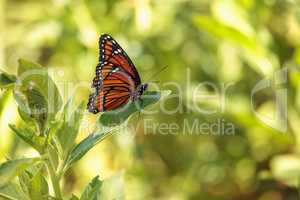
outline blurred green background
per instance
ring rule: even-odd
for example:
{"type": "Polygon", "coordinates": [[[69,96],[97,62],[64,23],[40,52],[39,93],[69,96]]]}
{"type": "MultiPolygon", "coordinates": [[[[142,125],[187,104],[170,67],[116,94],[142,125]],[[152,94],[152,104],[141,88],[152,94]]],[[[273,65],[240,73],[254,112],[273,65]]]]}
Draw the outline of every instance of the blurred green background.
{"type": "MultiPolygon", "coordinates": [[[[299,199],[298,191],[300,176],[300,67],[300,2],[296,0],[124,0],[55,0],[49,1],[27,0],[0,0],[0,68],[10,73],[15,73],[18,59],[22,57],[39,63],[48,68],[66,100],[75,83],[91,83],[98,59],[98,39],[100,34],[109,33],[122,45],[137,66],[143,80],[147,80],[153,73],[166,65],[168,69],[154,79],[161,81],[162,89],[173,89],[173,96],[164,102],[170,110],[181,104],[182,110],[172,115],[161,112],[159,114],[132,119],[134,124],[146,118],[161,123],[174,123],[182,124],[186,119],[192,122],[195,118],[203,122],[213,122],[217,119],[221,118],[235,125],[235,134],[230,136],[197,133],[186,135],[180,133],[163,135],[153,132],[146,134],[142,126],[138,126],[136,132],[129,131],[113,136],[96,147],[67,174],[64,181],[64,190],[68,193],[79,193],[92,177],[99,173],[102,179],[120,175],[123,181],[115,183],[115,187],[124,187],[125,199],[134,200],[146,199],[179,200],[185,199],[238,200],[290,200],[299,199]],[[282,86],[288,90],[288,116],[287,131],[283,133],[267,126],[258,119],[251,110],[251,90],[261,79],[272,78],[274,72],[284,67],[288,67],[288,81],[282,86]],[[189,112],[186,105],[195,99],[189,98],[192,91],[185,87],[188,68],[191,72],[191,82],[193,86],[206,80],[218,86],[229,83],[233,83],[226,93],[226,105],[224,110],[216,114],[206,115],[195,112],[189,112]],[[167,81],[175,81],[182,86],[182,93],[173,87],[164,85],[167,81]],[[184,94],[188,98],[181,98],[184,94]]],[[[16,105],[9,90],[1,93],[0,108],[0,161],[10,158],[29,156],[37,154],[11,133],[7,123],[18,123],[19,119],[16,105]]],[[[254,105],[256,111],[271,116],[276,112],[273,92],[268,88],[256,95],[254,105]]],[[[88,127],[95,125],[96,115],[86,114],[81,133],[81,138],[86,136],[90,131],[88,127]]],[[[87,99],[89,92],[86,87],[78,87],[75,92],[80,100],[87,99]]],[[[219,106],[208,100],[203,106],[212,107],[219,106]]],[[[202,92],[212,93],[210,88],[202,92]]],[[[160,110],[157,105],[150,109],[160,110]]]]}

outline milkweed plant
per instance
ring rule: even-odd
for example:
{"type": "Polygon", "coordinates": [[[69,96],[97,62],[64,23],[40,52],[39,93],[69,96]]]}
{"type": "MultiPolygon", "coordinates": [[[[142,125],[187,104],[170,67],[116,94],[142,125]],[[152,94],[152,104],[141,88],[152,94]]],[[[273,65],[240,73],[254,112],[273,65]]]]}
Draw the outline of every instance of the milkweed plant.
{"type": "MultiPolygon", "coordinates": [[[[39,156],[28,158],[7,158],[6,162],[0,164],[0,198],[15,200],[91,200],[99,200],[104,199],[101,191],[106,180],[101,180],[97,174],[85,188],[80,196],[63,193],[61,181],[66,173],[75,163],[80,161],[92,148],[106,138],[119,130],[122,126],[126,126],[126,122],[130,116],[144,108],[159,101],[161,97],[162,92],[146,92],[141,98],[142,104],[131,103],[124,109],[120,112],[107,112],[100,115],[97,120],[94,130],[88,136],[78,143],[76,141],[83,116],[86,112],[86,100],[74,107],[73,97],[64,104],[57,86],[50,76],[45,68],[35,63],[20,58],[16,76],[4,72],[0,72],[0,88],[12,91],[14,99],[18,106],[18,113],[22,121],[17,125],[9,124],[10,128],[15,135],[26,143],[32,148],[37,151],[39,156]]],[[[107,197],[110,199],[116,199],[116,197],[107,197]]],[[[125,198],[121,195],[119,199],[125,198]]]]}

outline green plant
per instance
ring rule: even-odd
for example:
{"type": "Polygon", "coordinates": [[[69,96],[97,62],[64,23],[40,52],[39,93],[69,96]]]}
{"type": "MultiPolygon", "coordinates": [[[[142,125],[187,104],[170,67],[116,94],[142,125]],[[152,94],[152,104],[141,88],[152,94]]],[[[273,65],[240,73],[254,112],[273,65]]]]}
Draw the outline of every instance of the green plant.
{"type": "MultiPolygon", "coordinates": [[[[87,152],[106,137],[116,132],[122,127],[129,116],[138,111],[135,105],[131,104],[128,108],[120,113],[116,114],[108,112],[101,115],[97,121],[94,131],[87,137],[77,144],[75,142],[84,112],[86,103],[82,102],[73,110],[73,101],[72,97],[63,107],[62,98],[57,87],[44,68],[37,64],[20,59],[17,76],[11,75],[4,72],[0,73],[0,87],[12,90],[15,99],[18,105],[18,110],[22,121],[18,126],[10,124],[9,126],[17,136],[37,151],[40,156],[33,158],[25,158],[10,160],[0,165],[0,197],[8,199],[31,199],[35,200],[52,199],[66,199],[61,191],[60,181],[68,169],[75,163],[81,159],[87,152]],[[50,194],[48,182],[51,182],[54,194],[50,194]],[[47,177],[52,181],[47,181],[47,177]]],[[[101,199],[101,187],[103,183],[97,175],[88,185],[84,190],[80,198],[73,195],[69,200],[74,200],[78,199],[82,200],[101,199]]],[[[143,101],[142,108],[155,103],[159,100],[161,96],[159,92],[147,92],[149,98],[141,97],[143,101]]]]}

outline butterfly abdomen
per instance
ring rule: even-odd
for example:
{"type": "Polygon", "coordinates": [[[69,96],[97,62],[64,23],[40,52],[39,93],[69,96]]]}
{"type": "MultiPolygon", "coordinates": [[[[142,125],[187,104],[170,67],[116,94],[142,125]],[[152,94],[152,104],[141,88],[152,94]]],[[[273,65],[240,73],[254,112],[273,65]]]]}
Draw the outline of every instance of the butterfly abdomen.
{"type": "Polygon", "coordinates": [[[94,102],[96,101],[97,95],[96,93],[92,93],[89,97],[89,101],[87,105],[89,113],[90,112],[95,113],[95,114],[99,112],[99,111],[96,106],[94,102]]]}

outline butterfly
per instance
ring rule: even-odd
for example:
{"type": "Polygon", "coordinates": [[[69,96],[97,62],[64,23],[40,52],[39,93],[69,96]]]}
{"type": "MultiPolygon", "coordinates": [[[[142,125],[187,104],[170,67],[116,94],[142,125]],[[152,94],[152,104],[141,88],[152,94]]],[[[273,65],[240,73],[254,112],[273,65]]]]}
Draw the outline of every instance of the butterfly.
{"type": "Polygon", "coordinates": [[[87,105],[88,111],[95,114],[99,112],[103,112],[117,109],[127,104],[130,100],[134,101],[138,100],[147,88],[149,84],[141,84],[141,80],[138,71],[129,57],[126,53],[121,47],[111,36],[107,34],[100,35],[99,44],[99,48],[100,52],[98,65],[96,67],[96,75],[92,83],[92,88],[95,88],[95,90],[89,97],[89,101],[87,105]]]}

